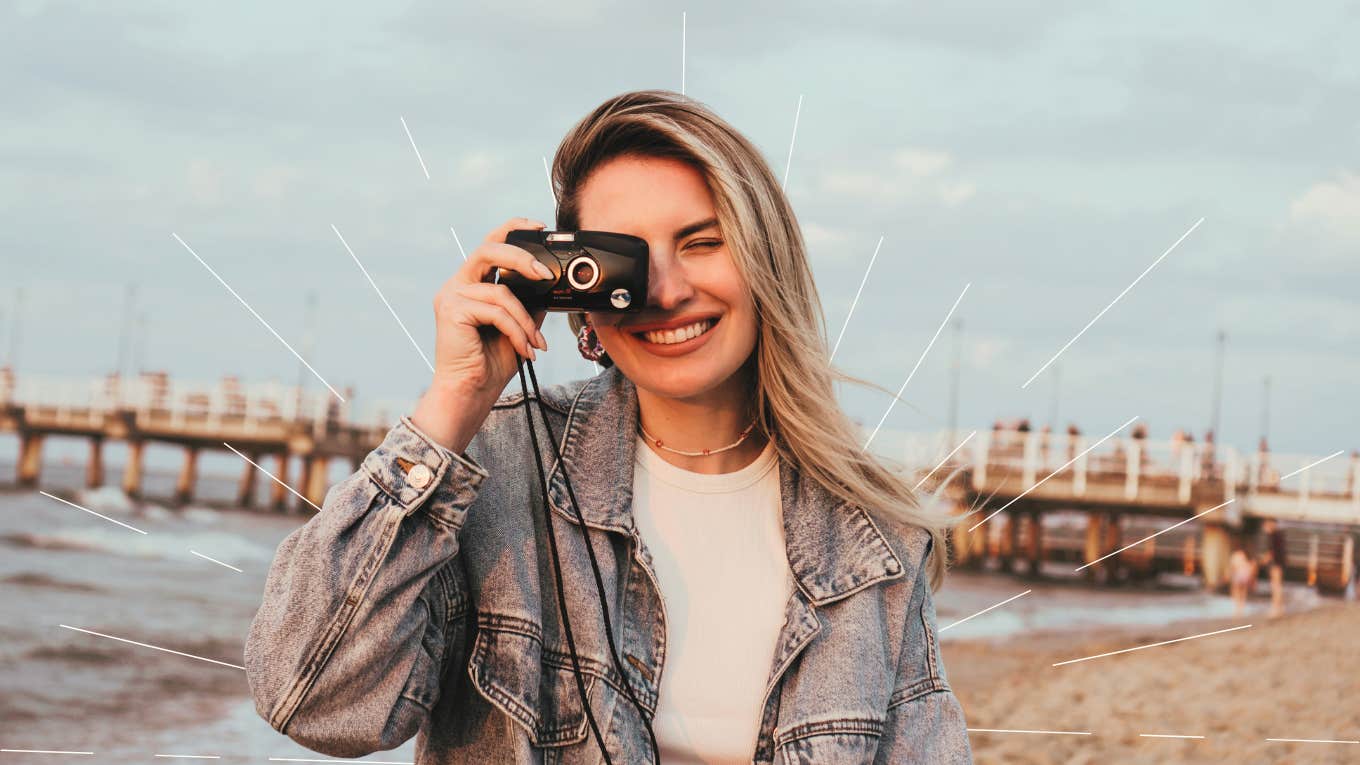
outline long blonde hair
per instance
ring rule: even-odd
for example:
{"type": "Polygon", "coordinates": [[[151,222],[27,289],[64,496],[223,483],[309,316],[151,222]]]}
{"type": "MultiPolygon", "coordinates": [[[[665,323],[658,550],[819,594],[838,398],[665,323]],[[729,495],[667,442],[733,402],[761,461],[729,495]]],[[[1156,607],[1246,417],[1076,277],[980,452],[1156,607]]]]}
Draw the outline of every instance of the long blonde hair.
{"type": "MultiPolygon", "coordinates": [[[[604,102],[569,131],[556,151],[552,168],[552,183],[558,203],[556,219],[558,230],[579,230],[579,193],[592,171],[611,159],[627,155],[683,160],[702,173],[713,195],[719,224],[737,267],[749,287],[760,323],[756,346],[755,415],[780,454],[839,498],[881,516],[925,528],[934,540],[928,569],[931,587],[939,588],[946,568],[945,531],[958,518],[922,504],[903,474],[860,446],[858,429],[837,403],[832,382],[841,380],[896,394],[874,383],[844,373],[830,363],[824,316],[794,211],[759,150],[706,105],[670,90],[644,90],[624,93],[604,102]]],[[[580,332],[585,315],[573,313],[568,317],[572,332],[580,332]]]]}

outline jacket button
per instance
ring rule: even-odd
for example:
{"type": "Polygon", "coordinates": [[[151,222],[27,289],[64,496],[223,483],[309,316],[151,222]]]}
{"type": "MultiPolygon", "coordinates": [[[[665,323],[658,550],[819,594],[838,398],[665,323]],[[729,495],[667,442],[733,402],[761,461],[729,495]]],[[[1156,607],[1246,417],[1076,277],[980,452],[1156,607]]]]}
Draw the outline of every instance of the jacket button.
{"type": "Polygon", "coordinates": [[[408,480],[411,485],[418,490],[425,488],[429,483],[432,477],[431,471],[425,464],[417,464],[412,467],[407,475],[408,480]]]}

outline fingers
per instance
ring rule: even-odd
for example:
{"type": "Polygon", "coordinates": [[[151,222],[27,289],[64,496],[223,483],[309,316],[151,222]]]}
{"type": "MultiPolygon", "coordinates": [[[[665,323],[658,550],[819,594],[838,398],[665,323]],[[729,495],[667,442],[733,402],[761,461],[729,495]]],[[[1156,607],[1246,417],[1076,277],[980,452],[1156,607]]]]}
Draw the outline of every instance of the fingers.
{"type": "Polygon", "coordinates": [[[532,344],[546,350],[546,342],[539,330],[539,323],[532,318],[522,304],[505,285],[495,284],[479,283],[464,286],[460,291],[465,296],[471,299],[497,305],[509,314],[523,331],[525,338],[532,344]]]}
{"type": "Polygon", "coordinates": [[[485,282],[496,267],[513,271],[528,279],[537,280],[556,278],[556,274],[527,251],[519,247],[503,242],[487,241],[480,245],[469,257],[467,262],[457,274],[464,283],[485,282]]]}
{"type": "Polygon", "coordinates": [[[497,304],[475,300],[468,300],[464,306],[464,311],[479,325],[490,325],[496,327],[510,342],[520,356],[532,360],[536,360],[536,356],[523,327],[506,309],[497,304]]]}

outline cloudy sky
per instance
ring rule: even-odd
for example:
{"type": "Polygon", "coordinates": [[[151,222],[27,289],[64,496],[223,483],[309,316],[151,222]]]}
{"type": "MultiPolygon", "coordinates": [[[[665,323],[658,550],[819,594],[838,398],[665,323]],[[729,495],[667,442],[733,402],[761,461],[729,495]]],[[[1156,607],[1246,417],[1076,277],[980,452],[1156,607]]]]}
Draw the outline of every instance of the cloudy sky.
{"type": "MultiPolygon", "coordinates": [[[[638,88],[682,89],[682,12],[686,13],[684,91],[714,108],[756,143],[782,176],[802,96],[786,189],[808,240],[832,340],[837,336],[880,236],[883,245],[836,357],[848,372],[897,390],[964,287],[961,334],[943,333],[887,422],[895,430],[935,430],[948,424],[950,367],[956,347],[962,360],[959,422],[987,429],[998,416],[1049,421],[1057,389],[1059,423],[1102,435],[1137,414],[1159,439],[1182,427],[1201,435],[1211,419],[1216,331],[1227,331],[1222,440],[1250,450],[1260,434],[1264,376],[1271,376],[1270,440],[1275,451],[1320,455],[1360,446],[1360,62],[1360,8],[1352,4],[1021,2],[925,4],[863,3],[855,10],[809,2],[641,4],[600,2],[183,4],[25,2],[0,9],[0,215],[0,351],[24,374],[89,379],[115,368],[128,284],[146,324],[138,354],[145,366],[190,379],[298,380],[298,361],[171,236],[178,234],[335,387],[355,386],[355,403],[416,398],[430,372],[334,234],[337,226],[428,355],[434,342],[429,299],[461,262],[450,227],[471,247],[503,220],[518,215],[554,220],[543,160],[575,121],[608,96],[638,88]],[[1202,217],[1204,222],[1029,385],[1021,385],[1202,217]],[[316,294],[316,337],[307,343],[307,295],[316,294]],[[430,171],[427,181],[399,119],[404,117],[430,171]]],[[[550,317],[540,379],[554,382],[589,374],[559,316],[550,317]]],[[[889,402],[882,393],[845,388],[842,401],[849,412],[872,426],[889,402]]]]}

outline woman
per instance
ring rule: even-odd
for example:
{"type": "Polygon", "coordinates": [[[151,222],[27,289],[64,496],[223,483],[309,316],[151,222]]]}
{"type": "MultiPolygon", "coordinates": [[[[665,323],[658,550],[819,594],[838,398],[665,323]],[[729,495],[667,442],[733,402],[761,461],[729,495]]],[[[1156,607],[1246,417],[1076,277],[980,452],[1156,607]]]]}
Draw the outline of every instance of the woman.
{"type": "Polygon", "coordinates": [[[674,92],[642,91],[611,98],[573,128],[557,151],[553,172],[559,230],[609,230],[643,237],[651,254],[647,308],[635,313],[594,313],[570,318],[582,354],[606,366],[597,376],[543,389],[544,417],[519,394],[500,395],[524,358],[546,349],[540,310],[531,316],[503,285],[488,283],[494,267],[535,278],[535,260],[503,240],[509,230],[545,226],[519,217],[493,231],[436,295],[436,370],[430,388],[353,475],[329,490],[322,512],[280,543],[246,646],[246,667],[258,711],[273,727],[314,750],[348,758],[393,748],[417,733],[417,762],[652,762],[654,744],[664,763],[806,762],[947,763],[971,761],[962,712],[943,671],[931,594],[944,572],[942,530],[950,520],[921,509],[905,480],[859,448],[861,436],[836,405],[831,382],[842,375],[829,364],[822,314],[794,214],[758,150],[706,107],[674,92]],[[596,593],[590,552],[598,558],[605,609],[596,593]],[[534,457],[548,473],[547,511],[534,457]],[[543,434],[535,456],[526,418],[543,434]]]}

